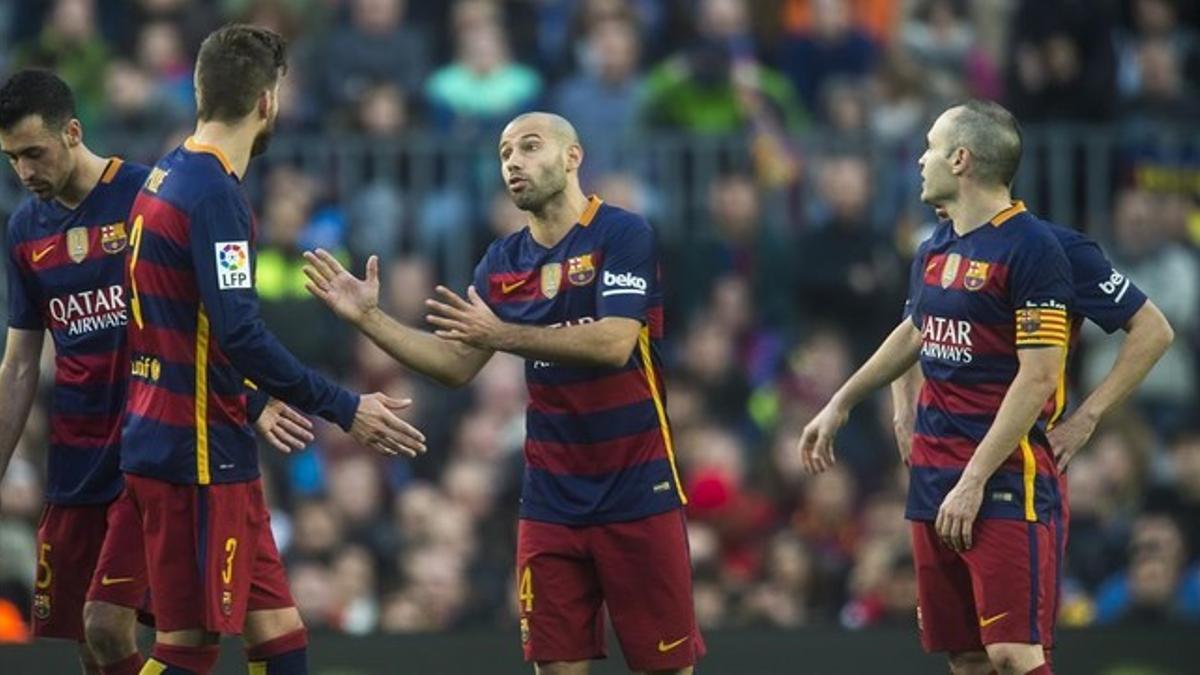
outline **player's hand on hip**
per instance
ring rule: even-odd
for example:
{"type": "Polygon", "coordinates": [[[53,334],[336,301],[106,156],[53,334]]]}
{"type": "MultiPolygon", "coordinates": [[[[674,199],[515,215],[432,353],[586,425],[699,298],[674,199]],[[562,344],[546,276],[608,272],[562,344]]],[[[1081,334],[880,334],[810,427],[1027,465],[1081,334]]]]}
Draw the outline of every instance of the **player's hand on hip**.
{"type": "Polygon", "coordinates": [[[313,423],[301,413],[279,400],[270,398],[254,425],[260,435],[279,451],[286,453],[303,449],[314,440],[313,423]]]}
{"type": "Polygon", "coordinates": [[[935,528],[939,537],[949,548],[960,552],[969,549],[972,545],[973,526],[982,502],[984,485],[960,480],[944,499],[935,522],[935,528]]]}
{"type": "Polygon", "coordinates": [[[404,454],[412,458],[426,451],[425,436],[413,426],[399,417],[398,413],[411,405],[411,399],[395,399],[381,393],[363,394],[349,433],[356,441],[382,454],[391,455],[404,454]]]}
{"type": "Polygon", "coordinates": [[[427,321],[435,327],[435,335],[444,339],[457,341],[481,349],[500,350],[504,348],[504,333],[506,326],[483,300],[471,285],[465,299],[451,290],[441,285],[436,287],[437,299],[426,299],[426,305],[430,313],[426,316],[427,321]]]}
{"type": "Polygon", "coordinates": [[[1047,438],[1051,446],[1059,471],[1065,470],[1068,464],[1074,456],[1090,438],[1095,429],[1096,423],[1090,418],[1077,412],[1052,428],[1047,434],[1047,438]]]}
{"type": "Polygon", "coordinates": [[[847,413],[831,404],[825,406],[804,428],[798,445],[798,449],[804,469],[811,474],[819,473],[833,466],[835,462],[833,443],[838,431],[846,423],[847,413]]]}
{"type": "Polygon", "coordinates": [[[324,302],[339,317],[351,323],[358,324],[370,312],[378,307],[379,295],[379,285],[378,256],[370,256],[366,264],[365,278],[359,279],[347,271],[335,257],[319,247],[315,252],[305,250],[304,255],[307,264],[302,268],[308,279],[305,287],[310,293],[324,302]]]}

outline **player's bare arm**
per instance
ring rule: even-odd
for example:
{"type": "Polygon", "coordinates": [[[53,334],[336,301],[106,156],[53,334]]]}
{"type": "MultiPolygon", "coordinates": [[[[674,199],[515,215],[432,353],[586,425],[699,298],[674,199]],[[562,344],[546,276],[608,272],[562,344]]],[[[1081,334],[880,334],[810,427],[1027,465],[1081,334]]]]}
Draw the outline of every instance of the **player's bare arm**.
{"type": "Polygon", "coordinates": [[[1174,332],[1164,314],[1148,299],[1125,326],[1126,333],[1112,369],[1096,388],[1072,414],[1047,434],[1060,470],[1066,467],[1072,458],[1092,435],[1099,420],[1128,396],[1146,376],[1170,346],[1174,338],[1174,332]]]}
{"type": "Polygon", "coordinates": [[[40,330],[26,330],[9,328],[7,332],[6,346],[0,369],[0,390],[5,394],[0,400],[0,478],[4,475],[16,445],[22,433],[35,396],[39,377],[39,359],[43,344],[44,332],[40,330]]]}
{"type": "Polygon", "coordinates": [[[387,315],[378,307],[379,291],[378,257],[372,256],[368,259],[364,278],[360,279],[351,274],[328,252],[319,249],[304,254],[308,263],[303,269],[310,280],[305,284],[310,293],[325,302],[336,315],[355,326],[382,349],[405,366],[432,378],[445,386],[458,387],[470,382],[492,356],[492,350],[481,349],[456,341],[446,340],[428,332],[405,326],[387,315]]]}
{"type": "Polygon", "coordinates": [[[635,347],[642,325],[640,321],[621,317],[606,317],[594,322],[558,327],[524,325],[501,321],[483,300],[473,286],[469,287],[466,299],[441,285],[436,288],[439,299],[428,299],[426,304],[431,313],[426,319],[437,328],[435,336],[483,350],[510,352],[528,359],[575,365],[619,368],[627,363],[635,347]]]}
{"type": "Polygon", "coordinates": [[[827,404],[805,428],[799,442],[799,450],[804,468],[811,473],[818,473],[831,467],[835,462],[833,442],[838,431],[845,423],[851,410],[872,392],[892,381],[916,363],[921,345],[921,333],[911,321],[904,319],[892,332],[863,366],[859,368],[833,396],[827,404]]]}
{"type": "Polygon", "coordinates": [[[893,409],[893,428],[901,460],[904,464],[908,465],[912,447],[912,437],[915,429],[916,411],[916,404],[923,381],[919,366],[914,365],[893,381],[890,389],[893,409]]]}
{"type": "Polygon", "coordinates": [[[939,535],[953,550],[964,551],[972,545],[972,527],[982,502],[984,486],[989,478],[1018,445],[1034,424],[1047,400],[1051,397],[1058,383],[1067,350],[1059,345],[1018,350],[1019,367],[1016,376],[1009,387],[993,422],[984,438],[977,447],[955,487],[948,493],[939,510],[935,525],[939,535]]]}

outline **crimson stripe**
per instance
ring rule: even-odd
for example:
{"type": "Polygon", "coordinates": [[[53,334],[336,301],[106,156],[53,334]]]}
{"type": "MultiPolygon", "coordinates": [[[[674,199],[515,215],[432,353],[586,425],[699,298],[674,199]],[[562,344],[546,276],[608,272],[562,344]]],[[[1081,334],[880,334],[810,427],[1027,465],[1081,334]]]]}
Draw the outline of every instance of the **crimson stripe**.
{"type": "MultiPolygon", "coordinates": [[[[961,469],[965,467],[976,449],[977,443],[966,437],[933,437],[914,433],[910,462],[914,466],[961,469]]],[[[1034,454],[1037,473],[1042,474],[1055,475],[1053,464],[1050,460],[1050,450],[1030,438],[1031,446],[1034,454]]],[[[1023,470],[1024,463],[1020,448],[1016,446],[999,468],[1019,472],[1023,470]]]]}
{"type": "Polygon", "coordinates": [[[188,219],[185,214],[166,201],[146,192],[142,192],[137,197],[130,211],[129,222],[134,224],[139,214],[143,219],[143,230],[152,232],[185,249],[190,245],[189,236],[188,219]]]}
{"type": "Polygon", "coordinates": [[[954,414],[994,414],[998,409],[1009,387],[1009,383],[978,384],[967,386],[947,382],[927,380],[920,392],[919,401],[921,406],[932,407],[954,414]]]}
{"type": "Polygon", "coordinates": [[[514,272],[493,273],[488,276],[488,298],[491,303],[521,302],[533,300],[541,296],[541,275],[538,269],[514,272]],[[509,290],[505,292],[506,285],[509,290]]]}
{"type": "MultiPolygon", "coordinates": [[[[128,412],[159,422],[176,426],[195,427],[195,396],[176,393],[139,379],[131,380],[128,407],[128,412]]],[[[242,425],[246,422],[244,399],[241,395],[235,396],[215,396],[209,395],[208,422],[229,425],[242,425]]]]}
{"type": "Polygon", "coordinates": [[[646,312],[647,316],[647,324],[649,328],[651,338],[657,340],[663,338],[665,331],[663,308],[661,304],[647,308],[646,312]]]}
{"type": "MultiPolygon", "coordinates": [[[[131,328],[129,334],[129,347],[133,356],[150,355],[178,364],[191,365],[195,363],[195,334],[172,328],[148,324],[143,329],[131,328]]],[[[210,342],[208,353],[210,366],[228,366],[229,362],[227,357],[214,342],[210,342]]]]}
{"type": "Polygon", "coordinates": [[[638,368],[586,381],[564,385],[528,384],[530,396],[530,410],[545,413],[588,413],[620,407],[644,401],[650,398],[651,394],[644,374],[638,368]]]}
{"type": "Polygon", "coordinates": [[[188,270],[173,268],[157,264],[143,258],[137,262],[137,281],[139,294],[153,296],[175,301],[189,303],[199,303],[199,295],[196,288],[194,275],[188,270]]]}
{"type": "Polygon", "coordinates": [[[665,447],[661,430],[654,429],[608,441],[593,443],[560,443],[549,441],[526,440],[525,457],[529,467],[545,470],[553,474],[582,475],[595,475],[609,473],[666,457],[665,447]]]}
{"type": "Polygon", "coordinates": [[[118,443],[123,413],[111,415],[73,415],[54,413],[50,419],[50,443],[81,448],[100,448],[118,443]]]}
{"type": "MultiPolygon", "coordinates": [[[[60,233],[14,245],[14,253],[21,267],[28,271],[43,272],[67,265],[73,265],[105,257],[109,255],[100,244],[100,231],[103,225],[113,224],[111,223],[87,225],[88,239],[88,249],[83,260],[77,262],[70,257],[66,234],[60,233]],[[34,262],[33,258],[34,254],[41,254],[52,244],[54,248],[45,253],[34,262]]],[[[118,252],[123,255],[124,251],[118,252]]]]}
{"type": "Polygon", "coordinates": [[[1008,323],[1001,326],[974,323],[971,338],[974,353],[980,355],[1010,355],[1014,353],[1015,346],[1014,327],[1008,323]]]}
{"type": "Polygon", "coordinates": [[[66,354],[55,356],[55,383],[63,385],[110,384],[124,381],[126,376],[128,365],[122,352],[115,350],[96,354],[66,354]]]}

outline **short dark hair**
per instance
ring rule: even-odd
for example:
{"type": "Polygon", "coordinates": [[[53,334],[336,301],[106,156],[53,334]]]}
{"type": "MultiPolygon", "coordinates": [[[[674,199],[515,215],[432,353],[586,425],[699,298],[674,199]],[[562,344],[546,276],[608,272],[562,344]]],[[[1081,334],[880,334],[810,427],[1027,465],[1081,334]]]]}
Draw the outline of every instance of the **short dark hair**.
{"type": "Polygon", "coordinates": [[[246,116],[253,108],[260,92],[273,86],[280,76],[286,72],[286,41],[278,34],[265,28],[243,24],[230,24],[212,33],[204,40],[200,48],[196,66],[196,79],[198,87],[198,118],[203,121],[235,122],[246,116]]]}
{"type": "Polygon", "coordinates": [[[951,148],[964,147],[970,150],[974,160],[973,167],[975,176],[982,181],[1010,186],[1018,169],[1022,150],[1022,137],[1019,124],[1011,112],[995,102],[977,99],[972,99],[960,105],[954,120],[951,148]]]}
{"type": "Polygon", "coordinates": [[[0,89],[0,129],[11,129],[28,115],[39,115],[47,126],[56,129],[61,129],[73,118],[77,116],[74,96],[69,86],[51,71],[40,69],[26,69],[13,74],[0,89]]]}

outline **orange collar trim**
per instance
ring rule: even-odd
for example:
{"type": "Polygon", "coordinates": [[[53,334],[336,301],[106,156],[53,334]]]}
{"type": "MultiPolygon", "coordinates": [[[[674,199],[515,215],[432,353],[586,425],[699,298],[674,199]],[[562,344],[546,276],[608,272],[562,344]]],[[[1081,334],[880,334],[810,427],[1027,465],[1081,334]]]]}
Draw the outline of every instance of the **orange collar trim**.
{"type": "Polygon", "coordinates": [[[603,200],[594,194],[589,197],[589,204],[579,219],[579,224],[584,227],[588,226],[594,218],[603,200]]]}
{"type": "Polygon", "coordinates": [[[1013,202],[1010,206],[1000,212],[989,221],[991,225],[998,227],[1013,217],[1026,211],[1025,205],[1021,199],[1013,202]]]}
{"type": "Polygon", "coordinates": [[[118,157],[111,157],[100,179],[100,183],[105,184],[111,183],[116,176],[123,163],[122,159],[118,157]]]}
{"type": "Polygon", "coordinates": [[[189,151],[197,153],[206,153],[211,154],[218,159],[225,171],[230,174],[235,174],[232,164],[221,150],[214,146],[197,142],[193,137],[188,137],[184,143],[184,147],[189,151]]]}

